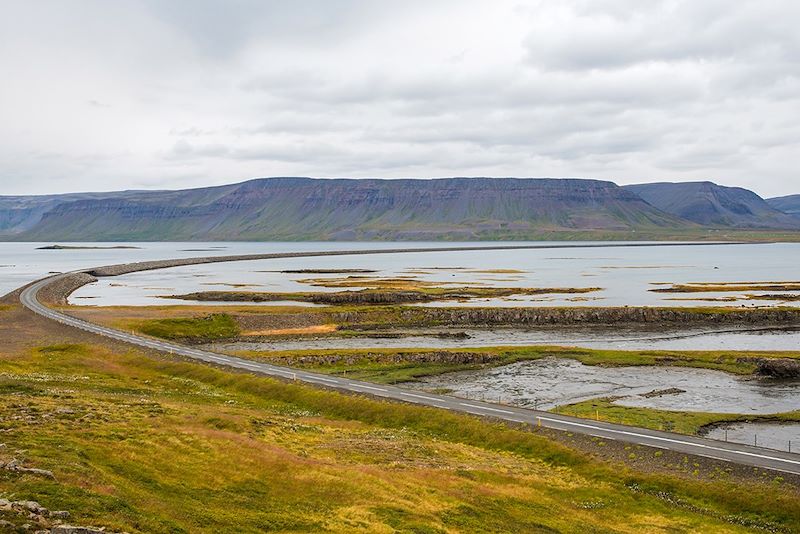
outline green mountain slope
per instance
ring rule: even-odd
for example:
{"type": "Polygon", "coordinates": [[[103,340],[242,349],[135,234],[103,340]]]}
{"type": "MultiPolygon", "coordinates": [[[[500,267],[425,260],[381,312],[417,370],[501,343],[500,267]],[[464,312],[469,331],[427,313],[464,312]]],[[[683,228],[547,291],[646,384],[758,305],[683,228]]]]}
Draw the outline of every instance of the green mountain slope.
{"type": "Polygon", "coordinates": [[[67,200],[55,205],[36,222],[13,234],[15,240],[222,240],[475,239],[495,237],[519,238],[535,236],[536,232],[579,231],[629,232],[638,230],[689,229],[697,226],[653,207],[631,192],[605,181],[573,179],[454,178],[431,180],[408,180],[268,178],[228,186],[169,192],[136,192],[67,200]]]}

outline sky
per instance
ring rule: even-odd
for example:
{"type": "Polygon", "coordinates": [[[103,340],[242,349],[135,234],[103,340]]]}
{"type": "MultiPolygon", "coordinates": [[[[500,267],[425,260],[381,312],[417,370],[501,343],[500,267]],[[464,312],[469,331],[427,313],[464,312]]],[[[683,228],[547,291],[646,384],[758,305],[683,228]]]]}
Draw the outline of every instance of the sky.
{"type": "Polygon", "coordinates": [[[585,177],[628,183],[705,180],[752,189],[765,197],[800,193],[800,3],[795,0],[552,0],[546,1],[422,0],[3,0],[0,32],[0,195],[141,189],[171,189],[223,184],[270,176],[413,178],[460,176],[585,177]]]}

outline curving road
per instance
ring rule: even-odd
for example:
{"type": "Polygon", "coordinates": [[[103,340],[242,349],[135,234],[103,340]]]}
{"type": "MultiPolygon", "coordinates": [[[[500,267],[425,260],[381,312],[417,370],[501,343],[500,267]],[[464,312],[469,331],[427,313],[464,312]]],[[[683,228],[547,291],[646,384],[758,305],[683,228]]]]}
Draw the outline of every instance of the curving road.
{"type": "Polygon", "coordinates": [[[72,273],[67,273],[38,280],[21,291],[20,302],[34,313],[62,324],[119,341],[200,361],[283,379],[294,380],[347,392],[366,394],[377,397],[498,419],[511,422],[535,425],[629,443],[642,445],[744,465],[800,475],[800,454],[781,452],[745,445],[603,422],[598,422],[523,408],[408,390],[396,386],[382,385],[321,374],[264,363],[198,349],[126,332],[81,320],[43,305],[37,298],[41,289],[72,273]]]}

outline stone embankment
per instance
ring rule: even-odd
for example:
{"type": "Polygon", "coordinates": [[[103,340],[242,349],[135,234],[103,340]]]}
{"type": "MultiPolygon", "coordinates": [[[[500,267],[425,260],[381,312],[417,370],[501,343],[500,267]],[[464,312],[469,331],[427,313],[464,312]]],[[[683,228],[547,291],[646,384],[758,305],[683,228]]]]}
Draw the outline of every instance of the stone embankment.
{"type": "Polygon", "coordinates": [[[58,305],[66,305],[69,295],[81,287],[90,283],[97,281],[96,277],[86,273],[79,272],[60,277],[44,287],[39,291],[38,296],[40,301],[47,304],[58,305]]]}
{"type": "MultiPolygon", "coordinates": [[[[95,268],[87,271],[91,275],[99,277],[110,276],[117,276],[134,272],[191,265],[224,262],[261,260],[285,258],[319,257],[330,256],[416,253],[423,252],[469,251],[476,250],[513,250],[563,248],[585,248],[585,245],[511,245],[480,247],[449,247],[407,248],[364,250],[327,251],[238,255],[201,257],[151,261],[120,264],[95,268]]],[[[593,248],[643,246],[640,244],[631,243],[627,244],[611,244],[593,245],[593,248]]],[[[671,246],[665,243],[654,246],[671,246]]]]}
{"type": "Polygon", "coordinates": [[[355,311],[331,313],[331,319],[338,324],[349,324],[371,329],[389,326],[501,326],[528,327],[574,325],[618,326],[623,325],[662,325],[672,327],[702,325],[792,326],[800,325],[800,309],[780,308],[739,309],[733,308],[685,308],[617,307],[591,307],[489,308],[459,308],[406,308],[397,310],[391,323],[387,323],[385,314],[378,311],[355,311]]]}
{"type": "MultiPolygon", "coordinates": [[[[380,352],[369,352],[356,355],[338,354],[305,355],[291,358],[292,366],[346,365],[369,362],[386,364],[393,363],[428,363],[451,364],[478,364],[487,363],[497,357],[489,353],[471,352],[428,351],[414,352],[408,352],[399,351],[390,353],[380,352]]],[[[266,359],[276,364],[287,363],[281,357],[266,359]]]]}

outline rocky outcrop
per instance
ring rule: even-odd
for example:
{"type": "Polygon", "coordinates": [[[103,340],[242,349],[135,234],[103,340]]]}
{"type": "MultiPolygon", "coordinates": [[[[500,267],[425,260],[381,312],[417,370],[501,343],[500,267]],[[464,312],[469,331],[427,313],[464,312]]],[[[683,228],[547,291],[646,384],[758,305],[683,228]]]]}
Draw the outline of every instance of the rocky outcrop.
{"type": "MultiPolygon", "coordinates": [[[[68,518],[70,514],[66,511],[51,511],[35,501],[29,500],[11,500],[0,497],[0,510],[6,518],[0,521],[0,526],[4,532],[31,531],[42,533],[55,532],[70,532],[58,530],[61,526],[61,521],[68,518]]],[[[100,530],[88,532],[103,532],[103,534],[111,534],[100,530]]]]}
{"type": "Polygon", "coordinates": [[[762,358],[752,359],[756,365],[756,374],[773,378],[784,379],[795,379],[800,378],[800,361],[794,359],[782,358],[774,358],[768,359],[762,358]]]}
{"type": "Polygon", "coordinates": [[[16,459],[13,459],[8,462],[0,462],[0,469],[14,472],[22,474],[28,474],[38,476],[45,478],[54,479],[54,475],[51,471],[37,468],[25,467],[16,459]]]}

